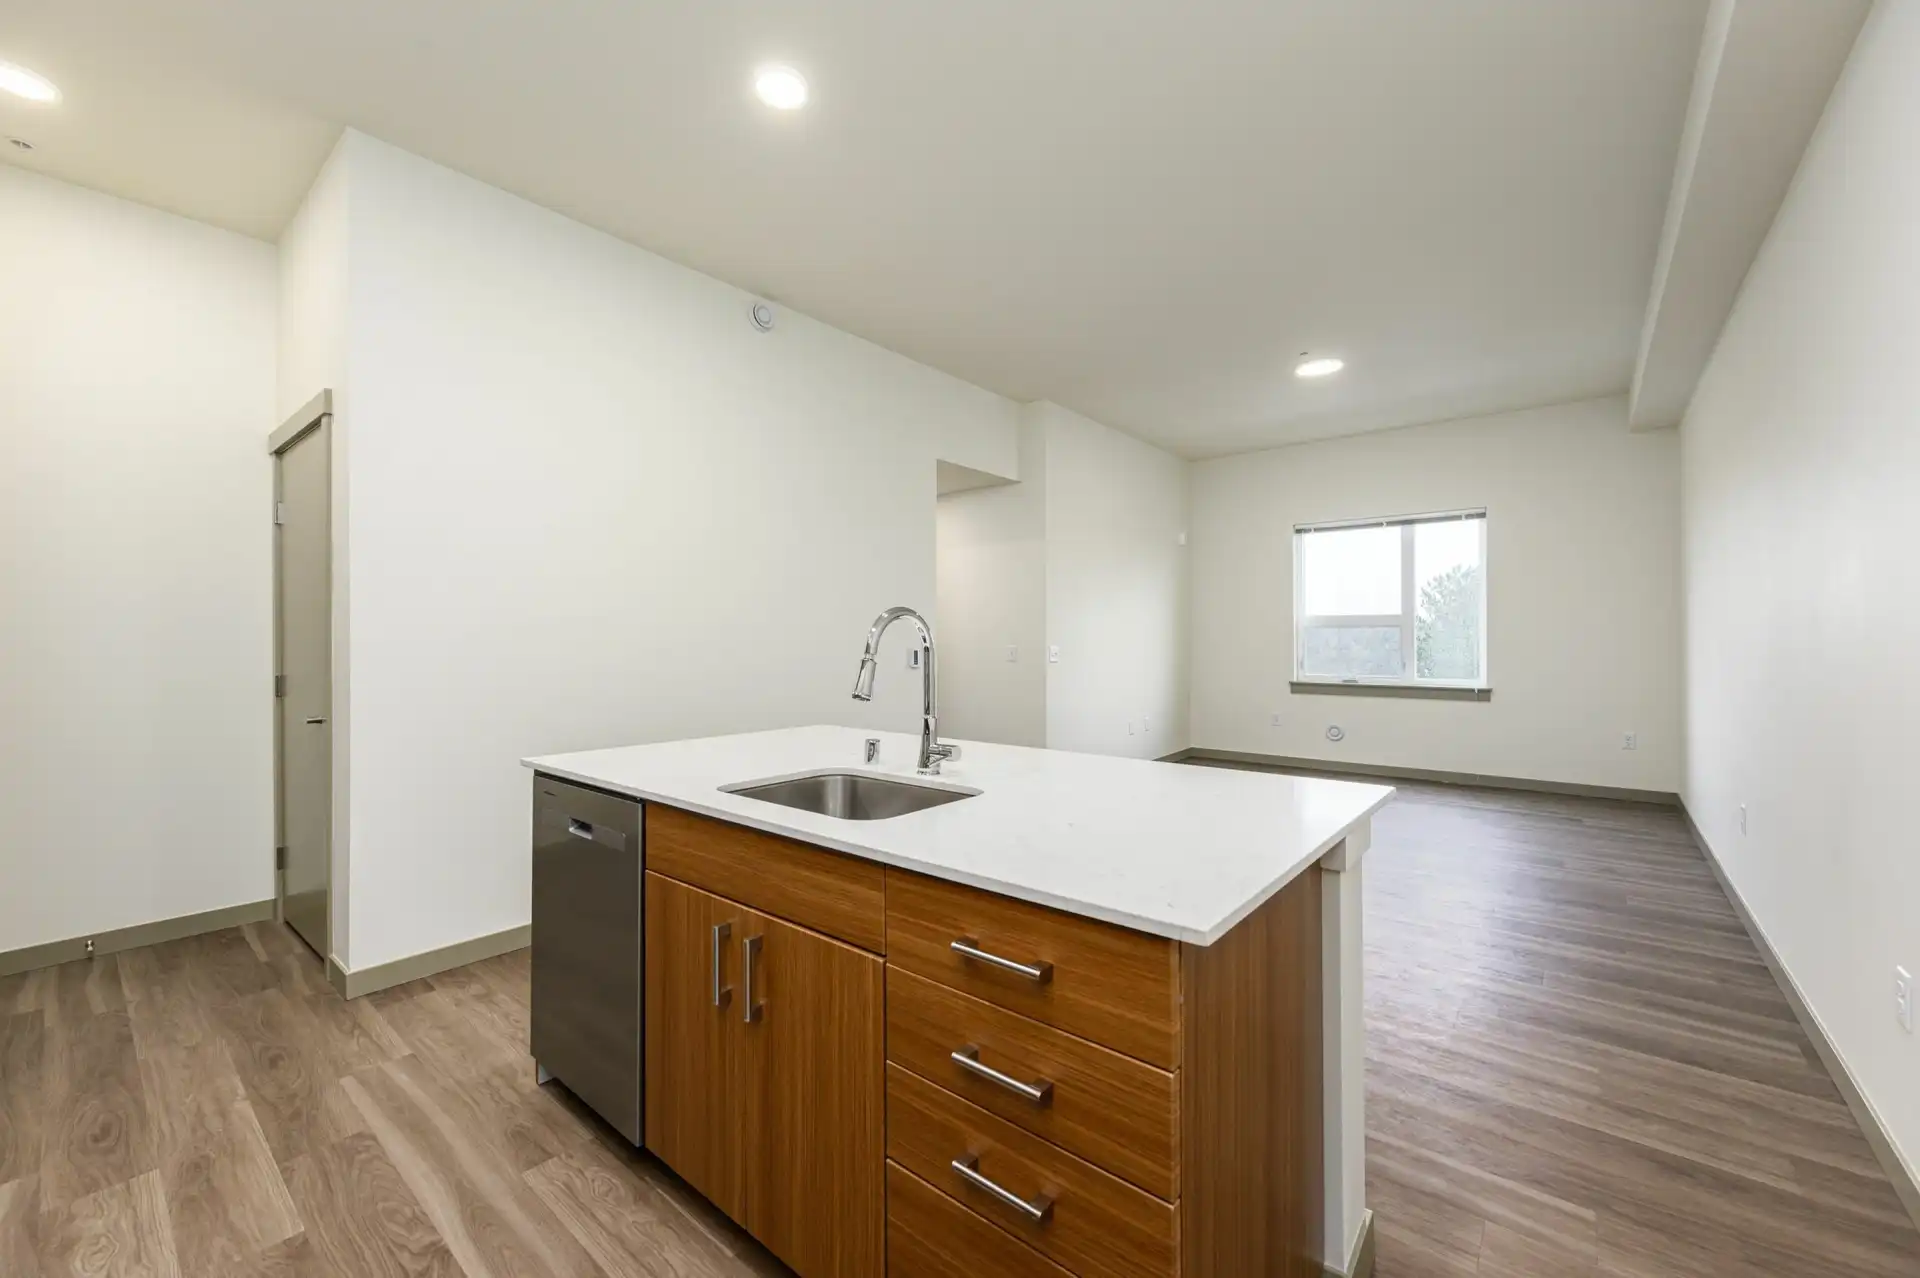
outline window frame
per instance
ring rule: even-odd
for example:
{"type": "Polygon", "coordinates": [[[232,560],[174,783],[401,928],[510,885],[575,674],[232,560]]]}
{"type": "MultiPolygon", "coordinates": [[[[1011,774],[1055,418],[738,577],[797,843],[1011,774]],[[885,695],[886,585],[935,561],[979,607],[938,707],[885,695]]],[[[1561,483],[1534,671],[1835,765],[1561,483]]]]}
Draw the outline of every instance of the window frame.
{"type": "Polygon", "coordinates": [[[1488,614],[1490,593],[1488,513],[1485,507],[1423,514],[1294,524],[1292,532],[1293,575],[1293,655],[1292,684],[1298,688],[1438,690],[1466,693],[1491,693],[1488,614]],[[1414,673],[1397,676],[1334,676],[1304,672],[1305,631],[1311,629],[1393,628],[1399,631],[1403,672],[1417,672],[1417,622],[1419,602],[1415,547],[1416,530],[1420,525],[1462,521],[1477,522],[1481,578],[1479,631],[1479,678],[1466,680],[1423,678],[1414,673]],[[1385,527],[1401,528],[1400,569],[1402,610],[1397,614],[1305,615],[1304,552],[1307,534],[1385,527]]]}

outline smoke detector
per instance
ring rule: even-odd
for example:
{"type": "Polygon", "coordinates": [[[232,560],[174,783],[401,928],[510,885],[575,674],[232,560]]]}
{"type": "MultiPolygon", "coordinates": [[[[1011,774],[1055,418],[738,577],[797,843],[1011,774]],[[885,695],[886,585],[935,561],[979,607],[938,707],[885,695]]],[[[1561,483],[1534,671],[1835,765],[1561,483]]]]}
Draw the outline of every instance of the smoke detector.
{"type": "Polygon", "coordinates": [[[771,331],[775,324],[775,313],[771,305],[765,302],[757,301],[751,307],[751,319],[755,327],[761,331],[771,331]]]}

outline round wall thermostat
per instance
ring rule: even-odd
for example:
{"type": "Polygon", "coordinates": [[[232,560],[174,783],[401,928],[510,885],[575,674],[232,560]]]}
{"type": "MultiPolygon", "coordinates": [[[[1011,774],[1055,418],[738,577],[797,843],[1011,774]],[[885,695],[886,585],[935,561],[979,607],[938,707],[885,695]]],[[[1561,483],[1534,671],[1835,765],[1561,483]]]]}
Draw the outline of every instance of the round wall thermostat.
{"type": "Polygon", "coordinates": [[[774,327],[775,315],[772,307],[764,302],[755,302],[751,309],[751,318],[755,327],[762,331],[769,331],[774,327]]]}
{"type": "Polygon", "coordinates": [[[1339,742],[1343,740],[1345,734],[1343,728],[1337,725],[1330,725],[1326,730],[1326,738],[1332,742],[1339,742]]]}

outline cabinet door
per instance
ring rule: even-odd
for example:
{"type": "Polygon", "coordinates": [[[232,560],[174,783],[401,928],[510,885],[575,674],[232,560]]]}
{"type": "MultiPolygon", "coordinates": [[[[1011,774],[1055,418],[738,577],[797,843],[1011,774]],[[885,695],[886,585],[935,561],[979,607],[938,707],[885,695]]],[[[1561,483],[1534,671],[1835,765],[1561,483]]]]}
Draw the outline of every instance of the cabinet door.
{"type": "Polygon", "coordinates": [[[751,912],[731,902],[649,872],[646,877],[646,1145],[719,1209],[740,1221],[743,1128],[738,1101],[741,1036],[739,979],[742,935],[751,912]]]}
{"type": "Polygon", "coordinates": [[[742,947],[740,1081],[744,1214],[735,1218],[804,1278],[876,1278],[884,1272],[884,965],[879,958],[764,915],[748,911],[742,947]]]}

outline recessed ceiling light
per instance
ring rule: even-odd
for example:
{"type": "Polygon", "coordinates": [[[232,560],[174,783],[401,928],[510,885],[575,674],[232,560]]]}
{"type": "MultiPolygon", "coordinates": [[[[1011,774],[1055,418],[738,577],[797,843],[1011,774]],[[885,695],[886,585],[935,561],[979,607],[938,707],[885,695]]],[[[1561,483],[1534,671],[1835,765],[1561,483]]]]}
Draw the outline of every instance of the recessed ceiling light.
{"type": "Polygon", "coordinates": [[[1344,368],[1344,361],[1338,358],[1328,357],[1306,358],[1296,366],[1295,372],[1297,377],[1305,379],[1323,378],[1339,372],[1344,368]]]}
{"type": "Polygon", "coordinates": [[[51,104],[59,102],[61,98],[60,92],[54,84],[38,74],[16,64],[0,61],[0,90],[36,103],[51,104]]]}
{"type": "Polygon", "coordinates": [[[754,84],[756,94],[763,103],[778,110],[795,110],[805,105],[808,100],[808,86],[804,77],[792,67],[781,65],[769,65],[756,70],[754,84]]]}

